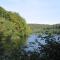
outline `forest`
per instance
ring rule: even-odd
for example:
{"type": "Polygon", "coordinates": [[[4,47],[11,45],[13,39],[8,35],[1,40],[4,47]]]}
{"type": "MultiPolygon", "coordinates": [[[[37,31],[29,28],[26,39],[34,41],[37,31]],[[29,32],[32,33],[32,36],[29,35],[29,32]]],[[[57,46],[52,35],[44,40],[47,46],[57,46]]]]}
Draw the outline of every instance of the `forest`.
{"type": "MultiPolygon", "coordinates": [[[[5,10],[4,8],[0,7],[0,60],[60,60],[60,38],[59,36],[58,38],[59,42],[56,42],[56,39],[51,37],[53,37],[52,33],[53,34],[58,34],[60,36],[59,33],[60,35],[60,24],[51,25],[47,25],[41,24],[43,25],[39,24],[27,24],[24,18],[19,15],[18,13],[10,11],[5,10]],[[40,35],[38,35],[39,39],[41,37],[43,40],[44,38],[47,44],[43,45],[39,42],[38,42],[36,38],[36,44],[37,42],[39,46],[39,48],[38,46],[39,52],[35,52],[37,51],[36,49],[34,52],[28,51],[28,52],[24,49],[27,48],[26,43],[27,39],[32,32],[32,34],[37,33],[45,33],[46,31],[48,35],[44,37],[43,37],[40,35]]],[[[31,43],[34,44],[35,44],[35,43],[31,43]]]]}
{"type": "Polygon", "coordinates": [[[47,32],[53,34],[60,34],[60,24],[55,24],[51,25],[47,24],[28,24],[31,28],[33,33],[43,33],[47,32]]]}

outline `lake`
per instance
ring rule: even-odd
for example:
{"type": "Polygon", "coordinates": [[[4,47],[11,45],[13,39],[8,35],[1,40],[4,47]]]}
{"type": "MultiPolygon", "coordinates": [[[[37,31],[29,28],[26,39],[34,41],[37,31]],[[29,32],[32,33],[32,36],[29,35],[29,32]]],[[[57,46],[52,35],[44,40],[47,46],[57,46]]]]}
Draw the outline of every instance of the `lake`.
{"type": "Polygon", "coordinates": [[[48,40],[51,41],[52,40],[57,42],[60,43],[60,35],[56,34],[50,36],[47,34],[33,34],[29,36],[24,49],[27,53],[30,52],[30,53],[33,52],[40,52],[41,47],[42,45],[46,45],[48,40]]]}

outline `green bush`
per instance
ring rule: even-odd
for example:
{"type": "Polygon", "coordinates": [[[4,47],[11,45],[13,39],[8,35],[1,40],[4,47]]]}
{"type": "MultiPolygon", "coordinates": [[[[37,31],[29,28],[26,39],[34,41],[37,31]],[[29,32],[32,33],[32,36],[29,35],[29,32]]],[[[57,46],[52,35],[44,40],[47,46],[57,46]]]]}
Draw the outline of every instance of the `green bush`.
{"type": "MultiPolygon", "coordinates": [[[[13,57],[10,55],[14,55],[13,54],[14,50],[16,52],[14,54],[17,53],[16,49],[17,51],[19,47],[24,43],[25,43],[25,42],[30,30],[29,29],[29,28],[26,23],[24,19],[17,13],[15,12],[11,12],[7,11],[1,7],[0,8],[0,59],[2,59],[1,55],[2,56],[8,56],[13,57]]],[[[12,59],[13,59],[14,58],[12,58],[12,59]]]]}

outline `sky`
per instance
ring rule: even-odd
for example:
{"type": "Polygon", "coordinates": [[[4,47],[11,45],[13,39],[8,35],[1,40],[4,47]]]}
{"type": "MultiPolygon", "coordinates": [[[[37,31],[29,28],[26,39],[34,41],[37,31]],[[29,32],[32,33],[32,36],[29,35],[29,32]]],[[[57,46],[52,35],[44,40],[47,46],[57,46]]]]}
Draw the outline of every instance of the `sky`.
{"type": "Polygon", "coordinates": [[[25,19],[27,23],[31,23],[42,24],[55,24],[60,23],[60,0],[0,0],[0,6],[1,6],[7,10],[10,11],[17,12],[25,19]]]}

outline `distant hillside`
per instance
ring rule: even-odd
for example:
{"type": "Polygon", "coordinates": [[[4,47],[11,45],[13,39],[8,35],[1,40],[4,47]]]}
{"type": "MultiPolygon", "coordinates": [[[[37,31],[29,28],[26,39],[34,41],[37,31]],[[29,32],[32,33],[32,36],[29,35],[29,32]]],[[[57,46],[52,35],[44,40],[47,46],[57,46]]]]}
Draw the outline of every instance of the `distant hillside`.
{"type": "Polygon", "coordinates": [[[48,31],[50,33],[60,33],[60,24],[49,25],[47,24],[28,24],[31,28],[33,33],[34,32],[44,32],[48,31]]]}

